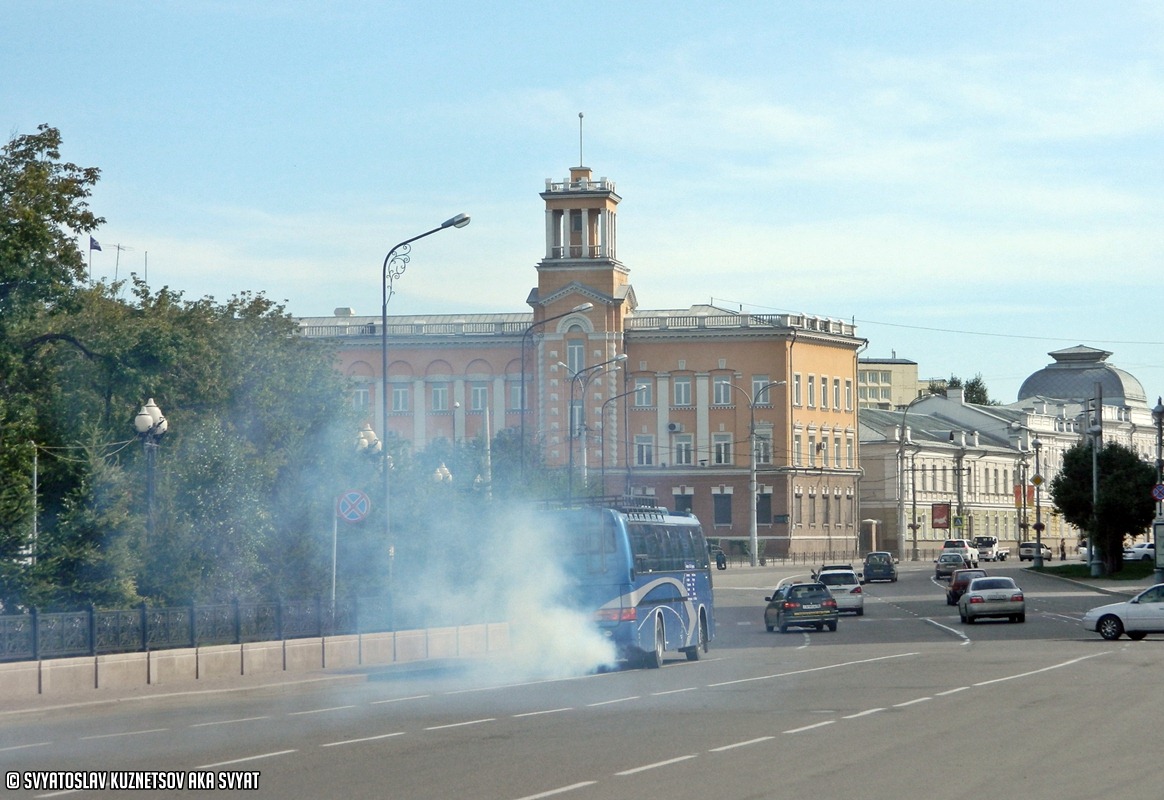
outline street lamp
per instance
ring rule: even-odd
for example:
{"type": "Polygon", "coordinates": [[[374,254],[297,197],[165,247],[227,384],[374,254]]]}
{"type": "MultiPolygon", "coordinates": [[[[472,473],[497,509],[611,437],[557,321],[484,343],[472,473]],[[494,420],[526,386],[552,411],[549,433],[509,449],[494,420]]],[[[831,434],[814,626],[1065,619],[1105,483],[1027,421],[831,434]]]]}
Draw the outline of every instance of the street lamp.
{"type": "Polygon", "coordinates": [[[1156,549],[1156,562],[1155,579],[1158,584],[1164,582],[1164,564],[1160,552],[1160,539],[1164,532],[1164,498],[1160,497],[1164,486],[1164,399],[1158,396],[1158,402],[1152,410],[1152,415],[1156,428],[1156,451],[1157,483],[1155,489],[1157,500],[1156,516],[1153,527],[1153,539],[1156,549]]]}
{"type": "MultiPolygon", "coordinates": [[[[568,488],[568,502],[572,504],[573,498],[574,453],[575,448],[574,441],[577,436],[578,427],[585,428],[585,392],[591,380],[603,371],[604,367],[615,365],[612,369],[628,359],[626,354],[619,354],[614,357],[598,364],[580,369],[571,376],[571,391],[568,418],[570,429],[568,488]],[[582,386],[583,398],[581,420],[581,426],[575,425],[574,410],[576,406],[575,391],[580,384],[582,386]]],[[[558,361],[558,365],[570,370],[568,365],[558,361]]]]}
{"type": "MultiPolygon", "coordinates": [[[[404,274],[410,259],[411,243],[448,228],[462,228],[470,223],[470,216],[461,213],[443,222],[437,227],[403,241],[392,247],[384,259],[382,273],[381,356],[381,378],[382,382],[381,403],[383,431],[387,439],[389,406],[387,315],[388,302],[393,293],[393,281],[404,274]]],[[[391,567],[394,555],[389,512],[390,506],[390,483],[387,448],[384,448],[383,480],[384,530],[389,552],[389,581],[391,582],[391,567]]]]}
{"type": "Polygon", "coordinates": [[[1036,534],[1036,553],[1033,563],[1035,568],[1040,568],[1044,566],[1042,548],[1042,532],[1044,528],[1041,518],[1041,487],[1043,480],[1041,469],[1040,455],[1043,443],[1037,438],[1031,443],[1035,453],[1035,475],[1030,478],[1035,487],[1035,501],[1036,521],[1034,527],[1036,534]]]}
{"type": "MultiPolygon", "coordinates": [[[[916,396],[903,410],[901,426],[899,434],[898,463],[898,482],[899,486],[898,503],[898,541],[899,557],[904,561],[905,549],[905,508],[904,504],[905,488],[904,468],[905,458],[904,454],[907,434],[906,419],[909,410],[916,403],[931,396],[927,393],[916,396]]],[[[908,527],[912,533],[913,548],[912,560],[916,561],[919,557],[917,542],[917,531],[919,527],[917,521],[916,498],[916,486],[911,482],[910,490],[912,507],[912,520],[908,527]]],[[[911,463],[911,481],[915,473],[916,463],[911,463]]],[[[916,449],[913,457],[916,462],[916,449]]]]}
{"type": "Polygon", "coordinates": [[[151,397],[134,418],[134,426],[138,436],[142,439],[146,462],[147,482],[147,501],[146,542],[148,543],[154,532],[155,454],[161,438],[168,431],[168,421],[151,397]]]}
{"type": "Polygon", "coordinates": [[[520,473],[523,483],[525,474],[525,452],[526,448],[525,435],[525,422],[527,413],[526,384],[526,368],[525,353],[527,337],[530,337],[535,328],[566,317],[572,314],[588,311],[593,308],[593,303],[587,302],[576,306],[566,312],[537,321],[526,327],[522,334],[520,355],[521,373],[521,381],[519,390],[520,416],[520,473]]]}
{"type": "MultiPolygon", "coordinates": [[[[600,414],[603,423],[600,453],[602,492],[606,493],[606,469],[605,446],[606,435],[605,430],[606,408],[613,401],[633,395],[637,395],[640,391],[644,391],[646,387],[638,385],[636,388],[613,396],[603,402],[600,414]]],[[[624,433],[624,444],[628,445],[626,460],[626,469],[630,470],[629,441],[624,433]]],[[[627,415],[624,409],[624,423],[627,415]]]]}

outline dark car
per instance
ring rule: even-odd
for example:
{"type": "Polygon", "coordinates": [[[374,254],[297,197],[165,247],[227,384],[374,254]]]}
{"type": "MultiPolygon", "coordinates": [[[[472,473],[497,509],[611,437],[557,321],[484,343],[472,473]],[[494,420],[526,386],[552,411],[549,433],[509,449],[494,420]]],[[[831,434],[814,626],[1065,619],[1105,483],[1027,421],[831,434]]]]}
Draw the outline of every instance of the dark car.
{"type": "Polygon", "coordinates": [[[863,570],[863,577],[866,582],[879,581],[896,582],[898,577],[896,564],[893,555],[886,551],[875,551],[867,554],[864,561],[863,570]]]}
{"type": "Polygon", "coordinates": [[[836,600],[824,584],[813,582],[811,583],[791,583],[780,587],[770,596],[765,598],[768,603],[764,613],[766,629],[770,632],[779,629],[781,633],[785,633],[789,627],[814,627],[818,632],[827,627],[831,631],[836,631],[839,614],[836,600]]]}
{"type": "Polygon", "coordinates": [[[947,605],[957,605],[959,599],[965,592],[971,580],[980,577],[986,577],[987,573],[982,569],[969,568],[971,569],[958,569],[953,572],[950,579],[950,583],[946,593],[947,601],[947,605]]]}

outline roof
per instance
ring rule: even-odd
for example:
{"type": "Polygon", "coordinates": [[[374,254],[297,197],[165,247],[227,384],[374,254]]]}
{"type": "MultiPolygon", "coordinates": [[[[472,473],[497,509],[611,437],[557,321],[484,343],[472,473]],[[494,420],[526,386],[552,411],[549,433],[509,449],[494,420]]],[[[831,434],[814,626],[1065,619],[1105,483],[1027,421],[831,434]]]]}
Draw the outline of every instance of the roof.
{"type": "Polygon", "coordinates": [[[1100,385],[1104,405],[1115,405],[1147,407],[1147,395],[1141,383],[1129,373],[1110,364],[1105,363],[1111,352],[1081,345],[1047,353],[1054,359],[1052,363],[1029,376],[1019,388],[1018,401],[1034,398],[1047,398],[1079,402],[1094,397],[1096,383],[1100,385]]]}

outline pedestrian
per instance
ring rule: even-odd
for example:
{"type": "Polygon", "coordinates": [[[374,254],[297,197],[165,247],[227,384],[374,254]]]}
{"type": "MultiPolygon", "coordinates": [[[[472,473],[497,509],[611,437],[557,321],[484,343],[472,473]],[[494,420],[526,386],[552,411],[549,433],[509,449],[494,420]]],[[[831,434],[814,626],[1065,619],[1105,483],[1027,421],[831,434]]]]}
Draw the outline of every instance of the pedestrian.
{"type": "Polygon", "coordinates": [[[1065,539],[1061,536],[1059,549],[1060,553],[1060,561],[1066,561],[1066,556],[1065,539]]]}

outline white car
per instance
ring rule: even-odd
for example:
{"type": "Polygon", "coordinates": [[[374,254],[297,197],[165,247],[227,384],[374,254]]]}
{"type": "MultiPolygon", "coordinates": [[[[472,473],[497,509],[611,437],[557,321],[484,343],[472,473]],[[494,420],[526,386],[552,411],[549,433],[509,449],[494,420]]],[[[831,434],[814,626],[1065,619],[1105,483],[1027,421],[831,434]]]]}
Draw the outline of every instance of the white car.
{"type": "Polygon", "coordinates": [[[999,576],[973,578],[958,601],[959,615],[962,623],[973,624],[977,619],[991,617],[1007,617],[1011,622],[1020,623],[1025,622],[1025,599],[1022,591],[1011,578],[999,576]]]}
{"type": "Polygon", "coordinates": [[[1124,549],[1123,556],[1123,561],[1155,561],[1155,542],[1141,542],[1124,549]]]}
{"type": "Polygon", "coordinates": [[[864,597],[861,582],[856,572],[848,569],[827,569],[821,571],[816,577],[817,581],[826,585],[836,601],[839,612],[853,612],[858,616],[863,616],[864,610],[864,597]]]}
{"type": "Polygon", "coordinates": [[[1105,640],[1115,640],[1125,633],[1134,641],[1139,641],[1149,633],[1164,633],[1164,584],[1158,584],[1143,591],[1127,601],[1105,605],[1091,609],[1083,615],[1082,624],[1086,630],[1098,632],[1105,640]]]}
{"type": "Polygon", "coordinates": [[[1025,541],[1020,543],[1019,548],[1019,561],[1029,560],[1034,561],[1040,550],[1044,561],[1049,561],[1053,560],[1053,553],[1048,545],[1044,542],[1025,541]]]}

